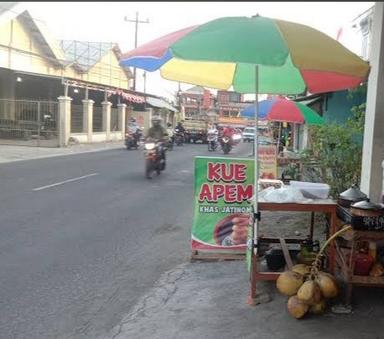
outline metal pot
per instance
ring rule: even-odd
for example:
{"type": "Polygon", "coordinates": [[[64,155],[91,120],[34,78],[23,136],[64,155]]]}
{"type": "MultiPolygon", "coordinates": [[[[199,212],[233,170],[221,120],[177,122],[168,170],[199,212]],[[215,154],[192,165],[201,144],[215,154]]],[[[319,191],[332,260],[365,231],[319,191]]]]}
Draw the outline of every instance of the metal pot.
{"type": "Polygon", "coordinates": [[[355,216],[369,217],[373,217],[380,216],[384,215],[384,206],[380,204],[375,204],[369,201],[369,198],[368,200],[357,202],[352,204],[351,207],[351,214],[355,216]]]}
{"type": "Polygon", "coordinates": [[[353,185],[347,190],[341,193],[338,198],[338,204],[343,207],[350,208],[352,204],[360,201],[364,201],[368,200],[368,199],[367,195],[360,191],[360,190],[356,184],[354,185],[353,185]]]}

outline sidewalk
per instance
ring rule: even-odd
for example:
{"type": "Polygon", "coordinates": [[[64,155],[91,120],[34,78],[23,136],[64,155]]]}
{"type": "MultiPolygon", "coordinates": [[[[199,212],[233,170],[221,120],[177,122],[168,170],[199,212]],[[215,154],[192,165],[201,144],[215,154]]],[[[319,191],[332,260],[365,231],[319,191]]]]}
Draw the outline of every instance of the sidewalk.
{"type": "Polygon", "coordinates": [[[0,163],[6,163],[16,161],[35,159],[75,154],[107,150],[114,149],[119,149],[124,148],[124,141],[115,141],[111,142],[104,142],[88,144],[77,144],[73,145],[63,148],[51,147],[53,148],[45,147],[18,146],[10,145],[0,145],[0,163]]]}
{"type": "Polygon", "coordinates": [[[225,261],[223,262],[200,262],[183,264],[171,271],[165,273],[149,293],[143,296],[129,314],[125,316],[120,325],[115,327],[110,335],[103,339],[194,339],[198,338],[217,339],[320,339],[359,339],[363,338],[372,339],[383,338],[383,326],[381,321],[384,307],[382,290],[373,288],[354,289],[355,302],[352,314],[334,314],[328,310],[324,315],[309,315],[298,321],[289,315],[286,308],[287,298],[278,293],[274,282],[258,282],[258,292],[268,293],[271,298],[270,302],[253,306],[247,305],[246,300],[249,289],[248,274],[244,261],[225,261]]]}

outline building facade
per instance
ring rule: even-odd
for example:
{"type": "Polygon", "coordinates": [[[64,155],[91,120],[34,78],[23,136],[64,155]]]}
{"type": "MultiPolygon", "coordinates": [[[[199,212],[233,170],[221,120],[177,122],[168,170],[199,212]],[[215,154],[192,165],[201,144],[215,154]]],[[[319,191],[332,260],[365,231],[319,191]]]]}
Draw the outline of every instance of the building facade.
{"type": "Polygon", "coordinates": [[[162,109],[166,112],[173,112],[162,98],[131,90],[133,77],[129,69],[121,67],[119,63],[121,52],[119,47],[116,43],[69,40],[58,41],[52,37],[48,29],[40,20],[36,20],[30,12],[20,3],[2,3],[0,9],[0,143],[23,144],[41,146],[66,146],[72,140],[79,142],[92,142],[118,140],[124,139],[126,121],[131,115],[142,117],[144,127],[148,127],[151,113],[162,109]],[[151,98],[158,101],[154,104],[147,101],[151,98]]]}

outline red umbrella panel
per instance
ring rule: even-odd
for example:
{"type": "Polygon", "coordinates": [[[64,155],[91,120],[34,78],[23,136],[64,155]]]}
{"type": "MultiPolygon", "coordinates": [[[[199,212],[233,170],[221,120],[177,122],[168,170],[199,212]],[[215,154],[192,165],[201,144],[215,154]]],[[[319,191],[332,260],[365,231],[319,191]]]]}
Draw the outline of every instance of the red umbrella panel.
{"type": "MultiPolygon", "coordinates": [[[[313,110],[307,106],[301,103],[286,99],[278,98],[273,98],[260,101],[258,104],[258,116],[260,120],[265,120],[303,124],[305,123],[315,125],[324,124],[324,119],[313,110]]],[[[249,105],[240,112],[241,116],[250,118],[254,118],[255,114],[255,105],[249,105]]]]}

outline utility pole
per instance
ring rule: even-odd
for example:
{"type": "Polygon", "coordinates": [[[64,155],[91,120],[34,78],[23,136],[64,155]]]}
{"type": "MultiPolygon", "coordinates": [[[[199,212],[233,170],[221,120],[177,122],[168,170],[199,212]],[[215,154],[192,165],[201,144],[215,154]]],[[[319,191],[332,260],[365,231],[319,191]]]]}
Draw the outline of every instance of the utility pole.
{"type": "Polygon", "coordinates": [[[145,70],[143,74],[144,88],[144,100],[145,98],[144,104],[144,108],[146,111],[146,73],[145,70]]]}
{"type": "MultiPolygon", "coordinates": [[[[138,27],[138,24],[141,23],[149,23],[149,21],[147,18],[146,21],[140,21],[139,18],[139,14],[140,13],[136,12],[136,16],[135,20],[128,19],[126,15],[124,19],[127,22],[134,22],[135,24],[135,46],[133,47],[137,48],[138,27]]],[[[134,68],[133,71],[134,75],[133,88],[134,92],[136,89],[136,68],[134,68]]]]}
{"type": "Polygon", "coordinates": [[[143,74],[144,88],[143,87],[144,93],[145,95],[146,93],[146,71],[144,71],[143,74]]]}

